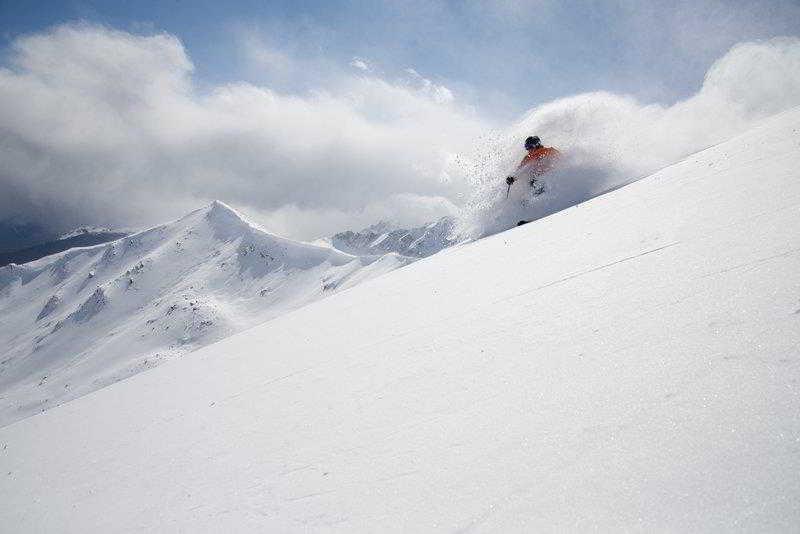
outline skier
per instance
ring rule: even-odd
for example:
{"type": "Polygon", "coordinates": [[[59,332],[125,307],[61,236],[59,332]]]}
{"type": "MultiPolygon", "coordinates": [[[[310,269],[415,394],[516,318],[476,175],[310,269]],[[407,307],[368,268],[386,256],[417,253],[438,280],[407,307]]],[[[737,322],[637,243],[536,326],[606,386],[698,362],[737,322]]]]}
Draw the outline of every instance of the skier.
{"type": "MultiPolygon", "coordinates": [[[[530,136],[525,141],[525,148],[528,152],[522,160],[515,172],[516,173],[524,169],[528,171],[531,178],[529,184],[535,195],[541,194],[544,190],[544,186],[537,178],[549,172],[554,166],[556,161],[561,153],[555,148],[542,146],[539,136],[530,136]]],[[[510,192],[510,186],[518,179],[513,175],[509,175],[506,180],[510,192]]]]}
{"type": "MultiPolygon", "coordinates": [[[[525,141],[525,148],[528,152],[516,169],[515,174],[519,174],[520,171],[526,171],[530,177],[529,184],[534,196],[544,193],[544,184],[537,178],[549,172],[554,166],[561,153],[555,148],[542,146],[539,136],[530,136],[525,141]]],[[[510,192],[511,185],[517,180],[517,176],[511,175],[507,177],[506,182],[508,184],[507,197],[510,192]]],[[[517,226],[525,224],[530,221],[523,220],[518,222],[517,226]]]]}

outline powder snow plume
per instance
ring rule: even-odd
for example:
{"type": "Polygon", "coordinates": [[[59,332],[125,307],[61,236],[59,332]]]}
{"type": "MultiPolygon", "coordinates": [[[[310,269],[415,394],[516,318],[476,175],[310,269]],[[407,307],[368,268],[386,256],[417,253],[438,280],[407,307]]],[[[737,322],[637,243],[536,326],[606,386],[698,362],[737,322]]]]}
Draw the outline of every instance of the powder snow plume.
{"type": "Polygon", "coordinates": [[[668,106],[641,103],[632,97],[604,92],[587,93],[557,100],[532,109],[516,124],[504,131],[487,136],[476,153],[455,162],[473,185],[473,194],[463,208],[457,230],[462,237],[476,238],[507,229],[520,220],[536,219],[586,200],[603,192],[637,179],[678,161],[690,154],[730,139],[764,119],[800,104],[800,39],[784,37],[758,42],[739,43],[711,66],[699,91],[692,96],[668,106]],[[545,145],[558,147],[565,154],[558,169],[547,175],[547,192],[531,200],[528,187],[522,180],[514,184],[507,200],[505,177],[513,171],[523,155],[522,142],[528,135],[539,135],[545,145]]]}

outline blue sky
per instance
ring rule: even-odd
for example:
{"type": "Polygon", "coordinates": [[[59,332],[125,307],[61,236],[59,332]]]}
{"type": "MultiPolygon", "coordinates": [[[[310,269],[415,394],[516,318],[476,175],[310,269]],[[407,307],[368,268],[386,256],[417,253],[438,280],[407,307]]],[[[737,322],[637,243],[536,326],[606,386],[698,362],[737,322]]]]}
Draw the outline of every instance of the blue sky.
{"type": "Polygon", "coordinates": [[[737,42],[800,33],[800,5],[795,1],[606,1],[529,1],[451,2],[410,0],[403,2],[355,1],[262,1],[250,0],[138,1],[132,2],[76,0],[28,2],[0,1],[0,33],[6,44],[22,33],[35,32],[66,21],[84,20],[135,33],[165,31],[180,37],[194,63],[197,83],[215,84],[238,80],[266,83],[285,92],[303,92],[322,84],[332,65],[344,66],[355,56],[363,58],[387,75],[408,67],[450,88],[484,112],[508,119],[535,105],[562,96],[600,89],[631,94],[646,102],[671,103],[697,90],[710,63],[737,42]],[[304,71],[278,76],[254,67],[243,52],[243,38],[255,39],[309,65],[304,71]]]}

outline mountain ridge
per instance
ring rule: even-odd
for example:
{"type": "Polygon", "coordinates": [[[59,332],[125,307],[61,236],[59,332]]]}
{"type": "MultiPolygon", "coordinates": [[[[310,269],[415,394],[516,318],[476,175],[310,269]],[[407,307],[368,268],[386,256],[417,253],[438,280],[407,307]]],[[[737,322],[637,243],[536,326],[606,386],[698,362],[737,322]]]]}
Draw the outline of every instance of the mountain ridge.
{"type": "Polygon", "coordinates": [[[459,242],[459,237],[455,235],[455,218],[447,216],[421,226],[406,228],[400,228],[384,221],[380,222],[358,231],[346,231],[335,234],[324,240],[331,246],[345,252],[358,255],[365,254],[382,254],[393,252],[406,256],[418,258],[428,257],[459,242]]]}
{"type": "Polygon", "coordinates": [[[354,256],[332,248],[299,242],[268,233],[219,200],[175,220],[103,244],[67,250],[26,264],[0,267],[0,336],[0,343],[8,347],[0,364],[0,387],[5,390],[0,408],[0,426],[127,377],[330,294],[406,264],[412,260],[395,254],[381,256],[354,256]]]}

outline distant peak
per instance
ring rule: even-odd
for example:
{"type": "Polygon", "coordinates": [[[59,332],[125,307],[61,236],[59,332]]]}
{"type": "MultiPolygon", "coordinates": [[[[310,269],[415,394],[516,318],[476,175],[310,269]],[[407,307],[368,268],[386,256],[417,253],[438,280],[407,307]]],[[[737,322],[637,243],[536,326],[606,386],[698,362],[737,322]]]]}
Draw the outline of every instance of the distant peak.
{"type": "Polygon", "coordinates": [[[248,225],[248,223],[243,216],[231,207],[223,202],[218,200],[213,200],[205,209],[207,219],[219,223],[231,223],[248,225]]]}
{"type": "Polygon", "coordinates": [[[219,200],[214,200],[208,205],[207,209],[209,213],[222,213],[234,215],[240,218],[242,217],[231,207],[223,202],[219,200]]]}
{"type": "Polygon", "coordinates": [[[251,223],[243,216],[233,208],[221,201],[215,200],[200,211],[207,224],[212,228],[217,236],[229,239],[256,230],[255,225],[251,223]]]}
{"type": "MultiPolygon", "coordinates": [[[[60,234],[56,239],[67,239],[75,237],[81,235],[105,233],[113,233],[113,230],[109,227],[92,226],[88,225],[84,225],[76,228],[71,231],[60,234]]],[[[124,232],[118,232],[121,233],[126,233],[124,232]]]]}

